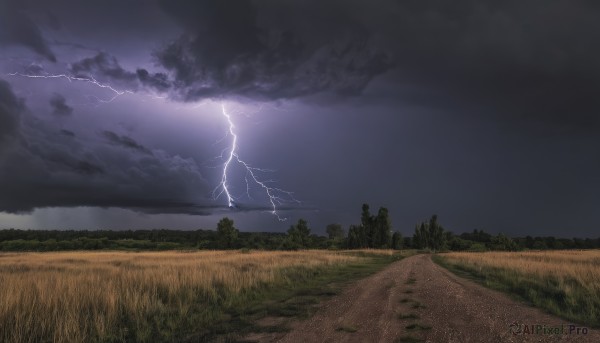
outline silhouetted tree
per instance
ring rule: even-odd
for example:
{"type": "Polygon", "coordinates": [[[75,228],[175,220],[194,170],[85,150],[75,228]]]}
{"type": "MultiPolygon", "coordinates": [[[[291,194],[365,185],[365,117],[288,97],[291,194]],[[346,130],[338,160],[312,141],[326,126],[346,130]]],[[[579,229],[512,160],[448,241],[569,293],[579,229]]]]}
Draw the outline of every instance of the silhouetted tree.
{"type": "Polygon", "coordinates": [[[501,233],[496,236],[492,238],[492,243],[491,241],[490,248],[493,250],[512,251],[516,251],[518,248],[517,243],[514,241],[509,237],[501,233]]]}
{"type": "Polygon", "coordinates": [[[372,247],[375,248],[390,248],[392,241],[391,222],[389,218],[389,214],[387,208],[381,207],[378,212],[377,216],[372,220],[374,228],[373,244],[372,247]]]}
{"type": "Polygon", "coordinates": [[[419,225],[418,223],[415,227],[415,232],[413,236],[413,247],[417,249],[424,249],[428,247],[429,243],[429,232],[426,227],[426,223],[423,222],[419,225]]]}
{"type": "MultiPolygon", "coordinates": [[[[544,241],[541,239],[536,239],[534,242],[533,246],[532,248],[536,250],[545,250],[548,248],[544,241]]],[[[536,238],[538,238],[537,236],[536,238]]]]}
{"type": "Polygon", "coordinates": [[[303,219],[299,219],[296,225],[292,225],[289,229],[287,233],[288,233],[288,241],[287,248],[297,249],[304,248],[308,248],[310,245],[310,230],[308,227],[307,222],[303,219]]]}
{"type": "Polygon", "coordinates": [[[413,247],[420,249],[432,249],[434,252],[446,248],[446,241],[449,236],[444,233],[444,229],[439,224],[437,220],[437,216],[433,215],[429,221],[430,222],[423,222],[415,227],[415,232],[413,236],[413,247]]]}
{"type": "Polygon", "coordinates": [[[360,243],[359,232],[360,228],[356,225],[352,225],[349,227],[347,240],[348,248],[351,249],[355,249],[360,248],[360,243]]]}
{"type": "Polygon", "coordinates": [[[374,217],[370,213],[370,206],[366,203],[362,205],[361,222],[362,229],[364,230],[364,235],[366,239],[366,245],[363,247],[374,247],[375,233],[374,221],[374,217]]]}
{"type": "Polygon", "coordinates": [[[219,248],[225,249],[229,249],[234,248],[237,240],[239,231],[234,227],[234,221],[224,216],[218,223],[217,226],[217,240],[219,248]]]}
{"type": "Polygon", "coordinates": [[[439,224],[437,220],[437,215],[433,215],[430,220],[428,225],[429,233],[429,248],[435,251],[439,251],[445,247],[445,237],[443,228],[439,224]]]}
{"type": "Polygon", "coordinates": [[[401,250],[403,247],[403,242],[404,244],[403,238],[400,232],[394,232],[394,234],[392,236],[392,249],[399,250],[401,250]]]}

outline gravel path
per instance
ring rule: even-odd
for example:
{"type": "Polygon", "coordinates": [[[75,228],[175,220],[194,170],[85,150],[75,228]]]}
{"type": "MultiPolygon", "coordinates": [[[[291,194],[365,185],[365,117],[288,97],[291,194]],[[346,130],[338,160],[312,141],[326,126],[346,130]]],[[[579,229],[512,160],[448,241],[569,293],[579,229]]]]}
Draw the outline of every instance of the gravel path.
{"type": "Polygon", "coordinates": [[[564,325],[565,331],[569,330],[569,322],[547,314],[542,311],[515,301],[506,295],[483,287],[473,282],[457,277],[432,262],[429,255],[417,255],[395,262],[382,271],[352,285],[341,294],[325,302],[314,316],[307,320],[292,324],[292,330],[283,337],[276,335],[255,336],[251,341],[266,342],[415,342],[540,342],[568,341],[573,342],[600,342],[600,331],[589,329],[587,335],[512,334],[511,324],[545,325],[547,328],[564,325]]]}

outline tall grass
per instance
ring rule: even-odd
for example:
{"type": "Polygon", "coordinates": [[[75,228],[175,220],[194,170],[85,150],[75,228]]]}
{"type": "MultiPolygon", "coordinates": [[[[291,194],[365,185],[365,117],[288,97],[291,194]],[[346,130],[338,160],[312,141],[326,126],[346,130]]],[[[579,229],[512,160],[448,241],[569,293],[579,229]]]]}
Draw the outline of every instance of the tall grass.
{"type": "Polygon", "coordinates": [[[536,305],[560,316],[596,327],[600,327],[600,250],[591,250],[589,251],[551,251],[519,252],[451,253],[439,255],[438,262],[456,271],[468,273],[482,281],[489,286],[514,293],[536,305]]]}
{"type": "Polygon", "coordinates": [[[360,262],[362,257],[329,251],[261,252],[214,251],[210,252],[69,252],[47,253],[0,253],[0,342],[36,342],[135,341],[143,342],[169,340],[184,337],[186,328],[198,330],[220,319],[225,314],[220,309],[252,298],[258,290],[297,281],[303,277],[309,278],[315,270],[360,262]]]}

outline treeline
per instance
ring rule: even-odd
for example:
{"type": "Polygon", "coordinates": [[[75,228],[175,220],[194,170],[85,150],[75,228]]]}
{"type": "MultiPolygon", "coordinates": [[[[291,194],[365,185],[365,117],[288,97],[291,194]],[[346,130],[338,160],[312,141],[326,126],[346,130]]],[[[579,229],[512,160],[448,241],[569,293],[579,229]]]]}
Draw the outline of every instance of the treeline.
{"type": "MultiPolygon", "coordinates": [[[[222,249],[227,247],[218,231],[212,230],[197,230],[191,231],[158,229],[154,230],[127,230],[123,231],[101,230],[88,231],[84,230],[20,230],[10,229],[8,230],[0,230],[0,251],[49,251],[72,250],[166,250],[179,249],[183,250],[196,249],[222,249]]],[[[243,248],[273,250],[280,249],[286,236],[284,233],[257,232],[239,232],[233,243],[228,248],[243,248]]],[[[326,237],[322,237],[320,241],[326,241],[326,237]]]]}
{"type": "Polygon", "coordinates": [[[342,248],[344,239],[334,238],[336,225],[332,225],[328,230],[332,233],[331,239],[327,237],[312,234],[305,220],[300,219],[297,224],[291,226],[287,233],[269,232],[241,232],[235,228],[233,220],[226,217],[219,221],[216,230],[197,230],[193,231],[173,230],[127,230],[123,231],[101,230],[90,231],[86,230],[0,230],[0,251],[51,251],[74,250],[160,250],[221,249],[293,250],[298,249],[326,249],[334,246],[342,248]]]}
{"type": "Polygon", "coordinates": [[[464,233],[457,235],[445,230],[438,222],[438,218],[435,214],[430,220],[416,225],[412,239],[407,239],[404,245],[417,249],[427,249],[433,251],[509,251],[536,250],[581,249],[600,249],[600,238],[595,239],[565,238],[556,238],[551,236],[543,237],[534,237],[530,236],[513,238],[507,236],[501,233],[497,235],[492,235],[482,230],[475,229],[470,233],[464,233]]]}
{"type": "Polygon", "coordinates": [[[492,235],[481,230],[456,235],[441,226],[436,215],[416,225],[412,236],[404,237],[398,232],[393,232],[388,209],[381,207],[376,214],[371,214],[369,204],[363,204],[359,224],[350,226],[347,233],[340,224],[329,224],[326,228],[326,236],[312,234],[307,222],[301,218],[284,233],[264,232],[241,232],[235,228],[233,220],[226,217],[220,220],[215,230],[197,230],[193,231],[173,230],[134,230],[122,231],[100,230],[95,231],[51,230],[0,230],[0,251],[50,251],[73,250],[133,250],[248,249],[281,250],[312,249],[359,249],[363,248],[386,249],[413,249],[437,251],[506,251],[558,249],[600,249],[600,239],[570,239],[550,237],[532,237],[512,238],[502,234],[492,235]]]}
{"type": "MultiPolygon", "coordinates": [[[[495,236],[487,233],[482,230],[475,230],[471,233],[464,233],[456,237],[467,242],[474,242],[475,246],[471,245],[470,250],[527,250],[551,250],[574,249],[600,249],[600,238],[593,239],[589,238],[558,238],[551,236],[537,237],[528,236],[524,237],[510,238],[502,234],[495,236]]],[[[455,244],[459,241],[455,239],[454,244],[449,246],[450,250],[467,250],[459,244],[455,244]]]]}

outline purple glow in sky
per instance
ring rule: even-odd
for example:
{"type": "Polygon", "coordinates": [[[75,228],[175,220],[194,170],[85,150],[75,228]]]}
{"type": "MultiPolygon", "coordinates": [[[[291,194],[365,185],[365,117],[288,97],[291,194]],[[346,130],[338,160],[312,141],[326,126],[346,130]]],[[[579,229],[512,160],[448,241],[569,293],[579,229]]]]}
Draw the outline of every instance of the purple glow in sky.
{"type": "Polygon", "coordinates": [[[375,4],[363,1],[231,1],[137,0],[83,1],[0,0],[0,228],[74,229],[213,228],[222,216],[231,216],[242,231],[281,231],[298,218],[306,218],[314,232],[322,233],[327,224],[337,222],[345,226],[358,221],[361,203],[388,207],[395,230],[410,234],[415,223],[437,213],[446,228],[458,232],[482,229],[495,233],[567,236],[588,236],[597,229],[594,214],[600,202],[600,101],[595,94],[600,84],[598,6],[587,2],[460,1],[451,3],[384,0],[375,4]]]}

